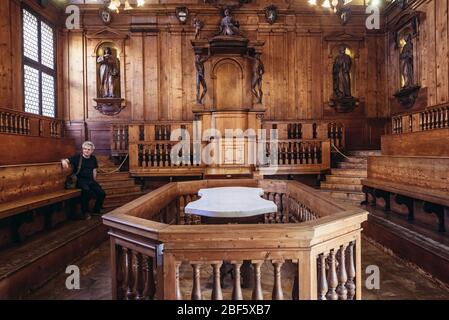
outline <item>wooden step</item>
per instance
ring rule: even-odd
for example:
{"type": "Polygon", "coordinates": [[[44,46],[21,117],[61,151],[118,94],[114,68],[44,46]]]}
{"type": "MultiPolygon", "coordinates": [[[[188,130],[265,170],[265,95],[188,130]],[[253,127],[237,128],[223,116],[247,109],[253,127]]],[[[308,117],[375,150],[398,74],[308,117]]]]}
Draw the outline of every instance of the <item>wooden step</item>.
{"type": "Polygon", "coordinates": [[[119,173],[118,168],[118,166],[112,165],[103,165],[99,164],[99,171],[105,171],[105,174],[118,173],[119,173]]]}
{"type": "Polygon", "coordinates": [[[98,177],[112,177],[119,176],[126,177],[130,177],[130,176],[129,172],[125,171],[120,172],[120,171],[118,172],[108,173],[98,172],[98,177]]]}
{"type": "Polygon", "coordinates": [[[95,248],[107,239],[107,229],[102,223],[101,217],[94,217],[90,220],[70,221],[49,232],[37,235],[23,243],[2,251],[0,254],[0,295],[1,299],[17,299],[22,298],[41,286],[54,276],[65,271],[66,267],[95,248]]]}
{"type": "Polygon", "coordinates": [[[347,191],[357,191],[361,192],[363,186],[361,185],[345,184],[331,183],[325,182],[321,182],[321,189],[324,190],[328,189],[332,190],[347,191]]]}
{"type": "Polygon", "coordinates": [[[109,181],[99,182],[99,183],[105,190],[110,188],[125,187],[131,187],[135,186],[134,180],[128,179],[129,180],[117,181],[109,181]]]}
{"type": "Polygon", "coordinates": [[[131,201],[137,198],[146,194],[147,192],[140,191],[138,192],[133,192],[122,194],[113,194],[106,197],[105,202],[106,203],[111,204],[115,203],[116,204],[123,204],[131,201]]]}
{"type": "Polygon", "coordinates": [[[349,176],[331,175],[327,175],[326,177],[326,181],[324,182],[331,183],[346,184],[361,185],[361,180],[364,178],[359,177],[349,176]]]}
{"type": "Polygon", "coordinates": [[[137,185],[136,185],[132,187],[115,187],[105,188],[106,195],[110,195],[121,194],[131,193],[140,192],[141,190],[141,186],[137,185]]]}
{"type": "Polygon", "coordinates": [[[358,169],[351,169],[340,168],[336,169],[331,169],[331,174],[333,175],[344,176],[348,176],[366,178],[367,176],[367,171],[366,169],[362,169],[356,168],[358,169]]]}
{"type": "Polygon", "coordinates": [[[367,158],[363,157],[347,157],[342,160],[342,162],[351,163],[359,163],[366,164],[367,162],[367,158]]]}
{"type": "Polygon", "coordinates": [[[126,181],[130,180],[134,181],[134,179],[130,177],[128,176],[130,175],[102,175],[97,177],[97,181],[99,182],[103,182],[122,181],[126,181]]]}
{"type": "Polygon", "coordinates": [[[337,165],[338,168],[347,169],[367,169],[367,163],[362,163],[344,162],[339,162],[337,165]]]}
{"type": "Polygon", "coordinates": [[[351,191],[339,190],[328,190],[324,191],[326,192],[332,197],[336,199],[348,200],[355,201],[359,201],[361,202],[365,200],[365,194],[364,194],[360,192],[351,191]]]}
{"type": "Polygon", "coordinates": [[[358,151],[350,151],[349,154],[350,156],[361,157],[378,156],[382,155],[380,150],[360,150],[358,151]]]}

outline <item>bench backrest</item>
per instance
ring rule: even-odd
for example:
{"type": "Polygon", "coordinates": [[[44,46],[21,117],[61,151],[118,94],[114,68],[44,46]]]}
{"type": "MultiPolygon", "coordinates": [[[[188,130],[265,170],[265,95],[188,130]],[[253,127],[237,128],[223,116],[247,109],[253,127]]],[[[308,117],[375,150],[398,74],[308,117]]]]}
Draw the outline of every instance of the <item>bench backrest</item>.
{"type": "Polygon", "coordinates": [[[368,158],[368,179],[382,180],[400,184],[420,187],[440,191],[449,192],[449,158],[443,157],[412,157],[390,156],[377,156],[368,158]]]}
{"type": "Polygon", "coordinates": [[[56,163],[47,163],[23,165],[0,166],[0,203],[12,201],[29,196],[42,194],[56,191],[64,189],[64,183],[67,175],[71,173],[71,168],[63,170],[60,162],[56,163]]]}

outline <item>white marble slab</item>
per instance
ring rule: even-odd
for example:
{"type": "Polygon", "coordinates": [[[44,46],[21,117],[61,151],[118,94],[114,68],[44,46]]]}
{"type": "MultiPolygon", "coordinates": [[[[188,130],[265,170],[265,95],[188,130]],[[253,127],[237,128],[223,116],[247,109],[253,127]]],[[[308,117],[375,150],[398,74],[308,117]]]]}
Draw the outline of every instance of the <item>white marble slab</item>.
{"type": "Polygon", "coordinates": [[[220,188],[216,188],[200,189],[198,194],[201,198],[200,199],[189,203],[185,208],[185,213],[211,217],[232,218],[256,216],[261,214],[277,212],[277,205],[272,201],[266,200],[260,197],[264,194],[263,189],[259,188],[237,187],[224,187],[220,188]]]}

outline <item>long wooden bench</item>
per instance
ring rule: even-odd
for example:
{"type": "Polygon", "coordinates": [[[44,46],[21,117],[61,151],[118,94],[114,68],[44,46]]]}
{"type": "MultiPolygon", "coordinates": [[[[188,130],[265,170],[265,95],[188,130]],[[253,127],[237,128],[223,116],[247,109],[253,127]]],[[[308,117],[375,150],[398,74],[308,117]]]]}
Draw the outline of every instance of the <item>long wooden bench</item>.
{"type": "Polygon", "coordinates": [[[63,170],[60,163],[42,163],[35,164],[0,166],[0,248],[8,243],[8,237],[6,229],[10,229],[10,236],[13,242],[21,241],[23,237],[19,231],[22,224],[32,222],[36,216],[37,210],[42,208],[41,222],[41,226],[33,229],[49,229],[59,221],[63,220],[68,217],[54,217],[53,214],[59,209],[63,216],[66,216],[73,213],[75,199],[81,195],[80,190],[64,190],[64,182],[67,175],[70,174],[70,169],[63,170]]]}
{"type": "Polygon", "coordinates": [[[422,209],[428,213],[434,214],[438,220],[438,231],[445,232],[448,227],[449,217],[449,158],[445,157],[415,157],[393,156],[379,156],[368,158],[368,175],[367,179],[362,180],[363,187],[363,191],[366,195],[366,202],[375,205],[377,198],[382,198],[385,202],[384,211],[391,211],[391,205],[392,195],[395,195],[394,199],[397,204],[406,206],[408,210],[408,220],[411,221],[415,220],[415,202],[419,201],[423,203],[422,209]],[[369,194],[372,198],[369,202],[369,194]]]}

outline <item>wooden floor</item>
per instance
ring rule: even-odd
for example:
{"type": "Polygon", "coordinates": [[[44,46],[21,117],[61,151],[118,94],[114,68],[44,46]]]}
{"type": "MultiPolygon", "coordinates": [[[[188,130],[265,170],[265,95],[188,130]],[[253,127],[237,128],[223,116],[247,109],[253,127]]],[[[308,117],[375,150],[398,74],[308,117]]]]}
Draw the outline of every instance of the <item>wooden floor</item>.
{"type": "MultiPolygon", "coordinates": [[[[410,267],[400,260],[385,253],[381,249],[364,239],[362,247],[363,256],[362,261],[365,270],[368,265],[378,265],[381,275],[380,290],[368,290],[364,287],[363,296],[364,300],[427,300],[449,300],[449,292],[410,267]]],[[[62,274],[51,281],[45,286],[27,298],[32,299],[82,299],[80,300],[95,299],[101,300],[110,299],[110,277],[109,242],[104,242],[101,246],[79,261],[78,265],[81,270],[81,289],[72,291],[66,289],[65,282],[67,275],[62,274]]],[[[191,289],[185,285],[192,282],[186,280],[192,275],[189,266],[182,266],[184,280],[181,281],[183,295],[187,297],[191,289]]],[[[271,293],[268,289],[271,285],[263,282],[264,297],[270,297],[271,293]]],[[[283,278],[290,278],[291,270],[287,264],[283,269],[283,278]]],[[[285,298],[290,298],[290,288],[283,287],[285,298]]],[[[224,289],[224,298],[229,298],[231,288],[224,289]]],[[[206,272],[202,277],[207,280],[203,282],[207,289],[208,276],[206,272]]],[[[244,290],[244,297],[248,297],[249,293],[244,290]]],[[[269,272],[268,265],[263,272],[269,272]]],[[[210,293],[205,292],[206,299],[210,293]]],[[[368,275],[363,275],[364,281],[368,275]]]]}

